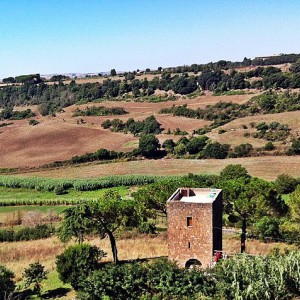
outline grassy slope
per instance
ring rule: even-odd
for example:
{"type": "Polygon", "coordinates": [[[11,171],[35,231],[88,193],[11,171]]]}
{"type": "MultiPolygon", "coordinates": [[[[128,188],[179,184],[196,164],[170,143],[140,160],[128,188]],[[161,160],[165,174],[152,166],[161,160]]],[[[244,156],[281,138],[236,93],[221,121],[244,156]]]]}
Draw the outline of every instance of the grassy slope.
{"type": "Polygon", "coordinates": [[[218,159],[194,160],[190,159],[174,159],[148,160],[125,162],[105,164],[106,165],[99,164],[83,165],[79,167],[68,167],[60,169],[46,170],[21,174],[19,176],[26,177],[39,176],[37,177],[68,178],[98,178],[102,176],[112,175],[137,174],[168,175],[185,175],[189,173],[201,174],[218,174],[223,168],[229,164],[241,164],[246,167],[250,174],[268,180],[274,180],[279,175],[285,173],[295,177],[300,177],[300,156],[270,156],[266,157],[252,157],[220,160],[218,159]]]}

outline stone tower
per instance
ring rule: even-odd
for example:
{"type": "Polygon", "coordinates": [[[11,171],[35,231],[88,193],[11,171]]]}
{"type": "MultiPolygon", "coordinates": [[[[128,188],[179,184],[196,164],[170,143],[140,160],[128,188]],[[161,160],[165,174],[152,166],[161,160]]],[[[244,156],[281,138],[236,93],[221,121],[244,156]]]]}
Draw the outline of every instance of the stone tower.
{"type": "Polygon", "coordinates": [[[167,201],[168,229],[168,253],[169,259],[177,262],[181,267],[189,267],[192,265],[199,265],[206,267],[210,265],[213,259],[214,255],[217,251],[222,251],[222,190],[218,189],[200,188],[178,188],[175,192],[167,201]]]}

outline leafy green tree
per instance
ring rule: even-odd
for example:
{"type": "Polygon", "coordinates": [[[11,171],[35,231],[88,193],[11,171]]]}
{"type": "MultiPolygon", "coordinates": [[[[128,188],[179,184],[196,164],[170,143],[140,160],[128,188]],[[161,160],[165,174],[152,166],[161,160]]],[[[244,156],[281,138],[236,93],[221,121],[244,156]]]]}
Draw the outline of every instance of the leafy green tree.
{"type": "Polygon", "coordinates": [[[14,77],[6,77],[8,78],[3,78],[2,82],[5,83],[15,83],[16,81],[14,77]]]}
{"type": "Polygon", "coordinates": [[[156,157],[160,148],[160,144],[158,139],[152,134],[145,134],[147,135],[142,135],[139,140],[139,149],[142,155],[143,155],[148,158],[155,157],[156,157]]]}
{"type": "Polygon", "coordinates": [[[104,195],[98,201],[88,202],[84,202],[65,211],[65,216],[60,228],[60,238],[65,242],[74,237],[82,241],[84,234],[92,232],[92,230],[98,234],[101,239],[108,237],[110,241],[114,263],[118,263],[118,254],[116,240],[114,234],[115,231],[120,228],[133,227],[137,227],[141,217],[138,204],[133,200],[123,200],[118,192],[110,190],[104,193],[104,195]]]}
{"type": "Polygon", "coordinates": [[[174,152],[176,155],[181,156],[185,154],[186,154],[187,150],[187,146],[184,144],[182,143],[177,144],[174,148],[174,152]]]}
{"type": "Polygon", "coordinates": [[[15,290],[15,283],[13,279],[14,279],[14,273],[1,264],[0,266],[0,299],[3,300],[7,298],[8,300],[8,296],[15,290]]]}
{"type": "MultiPolygon", "coordinates": [[[[296,62],[291,65],[290,70],[291,72],[295,73],[299,73],[300,71],[300,60],[297,60],[296,62]]],[[[4,83],[4,80],[3,81],[4,83]]]]}
{"type": "Polygon", "coordinates": [[[292,142],[292,147],[291,145],[292,151],[296,154],[300,154],[300,139],[294,139],[292,142]]]}
{"type": "Polygon", "coordinates": [[[166,204],[167,200],[175,191],[179,187],[179,182],[174,180],[163,180],[140,189],[132,195],[137,202],[144,204],[145,208],[151,211],[156,211],[165,215],[167,214],[166,204]]]}
{"type": "Polygon", "coordinates": [[[288,194],[293,192],[296,188],[299,183],[299,181],[291,176],[286,174],[280,174],[282,175],[278,175],[278,176],[274,183],[276,189],[279,194],[288,194]]]}
{"type": "Polygon", "coordinates": [[[277,196],[277,193],[272,184],[257,178],[244,178],[246,177],[229,180],[224,180],[218,184],[223,188],[224,196],[225,211],[229,214],[229,221],[234,222],[240,222],[242,231],[241,238],[241,252],[245,252],[246,246],[245,247],[247,226],[254,223],[255,221],[264,216],[277,216],[286,213],[286,206],[281,198],[277,196]]]}
{"type": "Polygon", "coordinates": [[[59,275],[60,280],[65,283],[70,283],[75,290],[79,289],[80,284],[90,273],[92,271],[97,269],[101,258],[105,257],[106,253],[101,250],[95,246],[83,243],[84,244],[75,245],[68,247],[62,254],[58,255],[56,259],[57,271],[59,275]]]}
{"type": "Polygon", "coordinates": [[[42,265],[38,262],[29,265],[29,267],[24,270],[23,276],[25,280],[25,287],[28,287],[33,284],[33,292],[37,294],[39,296],[41,296],[41,284],[44,279],[47,279],[47,273],[49,273],[44,270],[44,266],[42,265]]]}
{"type": "Polygon", "coordinates": [[[268,237],[277,238],[282,238],[280,231],[280,220],[276,218],[268,216],[264,216],[255,223],[254,225],[258,232],[259,236],[259,237],[261,240],[266,241],[268,237]]]}
{"type": "Polygon", "coordinates": [[[173,139],[168,139],[164,141],[162,145],[162,149],[163,147],[168,153],[172,153],[174,149],[175,145],[175,141],[174,143],[173,139]]]}
{"type": "Polygon", "coordinates": [[[195,137],[190,139],[188,143],[186,148],[189,153],[192,154],[196,154],[203,150],[205,146],[207,141],[208,141],[208,137],[204,136],[199,136],[201,137],[195,137]]]}
{"type": "Polygon", "coordinates": [[[110,74],[110,76],[116,76],[117,74],[115,69],[111,69],[110,74]]]}
{"type": "Polygon", "coordinates": [[[292,220],[296,222],[300,225],[300,185],[298,185],[296,189],[290,196],[290,198],[288,202],[288,205],[290,209],[290,212],[292,220]]]}
{"type": "Polygon", "coordinates": [[[250,176],[246,168],[239,164],[234,165],[232,164],[231,164],[227,166],[220,172],[220,179],[223,180],[228,180],[242,178],[250,178],[250,176]]]}
{"type": "Polygon", "coordinates": [[[234,148],[234,152],[236,155],[236,157],[245,157],[249,156],[251,151],[253,150],[253,146],[251,144],[247,143],[243,144],[241,144],[237,146],[234,148]]]}
{"type": "Polygon", "coordinates": [[[208,144],[203,151],[203,156],[209,158],[224,159],[228,156],[229,148],[230,150],[230,145],[226,144],[222,144],[218,142],[213,142],[209,144],[208,144]]]}

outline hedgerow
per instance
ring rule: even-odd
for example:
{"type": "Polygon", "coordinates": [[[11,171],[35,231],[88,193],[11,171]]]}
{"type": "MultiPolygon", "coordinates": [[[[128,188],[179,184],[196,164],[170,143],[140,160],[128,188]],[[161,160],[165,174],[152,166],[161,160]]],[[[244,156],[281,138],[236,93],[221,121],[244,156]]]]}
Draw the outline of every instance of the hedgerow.
{"type": "Polygon", "coordinates": [[[22,228],[19,230],[8,230],[4,229],[0,230],[0,242],[7,242],[24,241],[42,239],[50,237],[55,231],[54,227],[50,225],[44,224],[42,225],[38,225],[34,227],[26,227],[22,228]]]}

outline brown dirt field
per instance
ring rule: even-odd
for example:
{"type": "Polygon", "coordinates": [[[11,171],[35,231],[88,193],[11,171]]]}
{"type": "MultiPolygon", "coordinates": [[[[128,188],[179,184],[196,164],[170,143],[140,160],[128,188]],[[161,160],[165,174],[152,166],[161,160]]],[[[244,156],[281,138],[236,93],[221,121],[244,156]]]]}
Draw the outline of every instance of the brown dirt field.
{"type": "MultiPolygon", "coordinates": [[[[93,152],[101,148],[106,148],[111,150],[126,151],[133,149],[127,146],[133,144],[137,139],[130,134],[126,135],[121,133],[113,133],[108,130],[102,130],[101,123],[106,119],[119,118],[125,121],[131,117],[137,120],[142,120],[149,116],[154,114],[165,129],[175,130],[177,127],[190,133],[210,123],[206,121],[158,114],[161,108],[185,104],[193,108],[201,107],[221,101],[243,103],[250,99],[254,94],[227,96],[214,96],[209,95],[197,97],[193,99],[181,99],[174,101],[155,103],[141,102],[143,103],[120,101],[110,101],[99,103],[93,103],[81,105],[75,105],[65,108],[64,112],[58,113],[56,117],[48,116],[44,117],[40,115],[36,106],[15,107],[16,110],[32,109],[37,115],[31,119],[39,120],[40,124],[33,126],[28,125],[28,120],[11,121],[15,124],[9,126],[0,128],[0,168],[19,167],[31,167],[38,166],[60,160],[65,160],[70,158],[75,155],[81,155],[87,152],[93,152]],[[123,107],[129,113],[121,116],[99,117],[71,117],[77,107],[83,109],[91,105],[99,106],[103,105],[108,107],[117,106],[123,107]],[[76,124],[79,119],[84,119],[84,124],[76,124]]],[[[159,136],[161,142],[168,138],[178,139],[178,136],[167,136],[163,134],[159,136]]]]}
{"type": "Polygon", "coordinates": [[[12,125],[0,130],[1,145],[0,146],[0,167],[21,167],[38,166],[55,161],[68,159],[73,156],[95,151],[100,148],[106,148],[112,150],[129,150],[122,148],[124,144],[135,139],[130,135],[126,135],[119,133],[110,133],[108,136],[107,132],[101,129],[62,122],[49,120],[35,126],[31,126],[25,121],[16,122],[12,125]]]}
{"type": "MultiPolygon", "coordinates": [[[[283,124],[287,124],[291,130],[290,132],[291,136],[298,137],[300,136],[300,111],[294,111],[292,112],[287,112],[275,114],[271,114],[247,117],[238,119],[219,127],[215,129],[210,133],[206,134],[212,139],[218,141],[221,143],[227,143],[236,146],[242,143],[249,143],[256,147],[262,147],[268,142],[263,139],[259,139],[251,137],[244,137],[243,134],[247,132],[252,133],[256,132],[256,129],[251,128],[250,123],[253,122],[257,123],[262,122],[270,123],[274,121],[279,122],[283,124]],[[222,134],[218,134],[218,131],[221,129],[228,131],[222,134]],[[249,129],[243,129],[242,125],[246,125],[249,129]]],[[[282,142],[277,142],[273,143],[278,146],[283,143],[282,142]]],[[[290,141],[290,138],[286,139],[290,141]]]]}
{"type": "Polygon", "coordinates": [[[250,174],[267,180],[275,180],[278,175],[285,173],[295,177],[300,177],[300,156],[294,156],[290,157],[286,156],[266,156],[262,157],[252,157],[229,159],[220,160],[214,159],[201,160],[183,159],[172,159],[150,160],[111,163],[107,164],[101,164],[83,165],[79,167],[67,167],[59,169],[47,170],[43,170],[21,174],[18,176],[27,177],[37,176],[40,177],[63,178],[98,178],[103,176],[112,175],[148,174],[155,175],[185,175],[189,173],[202,174],[217,174],[226,166],[230,164],[240,164],[247,168],[250,174]]]}

